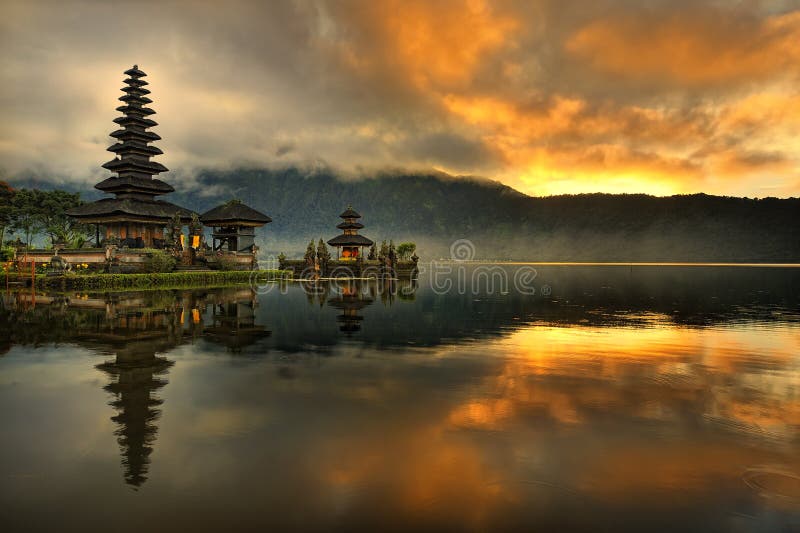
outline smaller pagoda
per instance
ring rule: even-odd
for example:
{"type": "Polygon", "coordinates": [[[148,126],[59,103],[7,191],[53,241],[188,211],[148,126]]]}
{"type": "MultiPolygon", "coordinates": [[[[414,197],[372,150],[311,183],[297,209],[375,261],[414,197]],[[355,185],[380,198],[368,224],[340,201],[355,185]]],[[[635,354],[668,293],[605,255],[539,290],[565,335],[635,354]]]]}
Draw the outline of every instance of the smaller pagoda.
{"type": "Polygon", "coordinates": [[[363,248],[373,246],[373,241],[357,232],[365,226],[359,222],[361,215],[354,210],[352,206],[348,206],[346,210],[338,216],[344,220],[336,228],[343,230],[342,234],[326,242],[337,249],[337,259],[341,261],[356,261],[363,257],[363,248]]]}
{"type": "Polygon", "coordinates": [[[273,221],[270,217],[252,208],[237,200],[231,200],[210,210],[200,216],[200,221],[206,226],[212,227],[212,246],[214,251],[226,250],[232,252],[255,252],[255,229],[273,221]]]}

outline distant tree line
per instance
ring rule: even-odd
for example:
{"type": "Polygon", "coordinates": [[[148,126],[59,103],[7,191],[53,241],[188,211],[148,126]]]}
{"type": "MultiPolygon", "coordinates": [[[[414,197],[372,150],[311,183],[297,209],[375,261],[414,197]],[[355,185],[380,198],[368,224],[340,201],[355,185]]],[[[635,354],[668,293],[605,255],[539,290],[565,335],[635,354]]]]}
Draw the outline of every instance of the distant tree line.
{"type": "Polygon", "coordinates": [[[80,224],[66,215],[66,211],[83,204],[79,193],[60,190],[14,189],[4,182],[0,182],[0,249],[16,236],[17,242],[30,247],[37,238],[43,237],[49,241],[49,245],[62,243],[69,247],[81,247],[88,237],[89,229],[86,225],[80,224]]]}
{"type": "MultiPolygon", "coordinates": [[[[385,175],[359,179],[340,179],[335,173],[324,170],[242,168],[228,171],[202,171],[197,174],[197,186],[170,194],[168,201],[202,213],[228,199],[231,190],[246,198],[249,206],[268,214],[274,222],[258,230],[258,242],[265,255],[282,252],[299,259],[310,236],[334,237],[342,208],[351,203],[363,216],[361,234],[380,243],[381,236],[392,236],[398,242],[415,241],[427,260],[451,257],[451,243],[464,238],[473,242],[476,259],[502,259],[548,261],[709,261],[800,262],[800,198],[740,198],[699,194],[658,197],[641,194],[593,194],[529,197],[495,181],[420,174],[385,175]],[[217,196],[206,191],[219,189],[217,196]]],[[[25,186],[39,186],[34,181],[25,186]]]]}

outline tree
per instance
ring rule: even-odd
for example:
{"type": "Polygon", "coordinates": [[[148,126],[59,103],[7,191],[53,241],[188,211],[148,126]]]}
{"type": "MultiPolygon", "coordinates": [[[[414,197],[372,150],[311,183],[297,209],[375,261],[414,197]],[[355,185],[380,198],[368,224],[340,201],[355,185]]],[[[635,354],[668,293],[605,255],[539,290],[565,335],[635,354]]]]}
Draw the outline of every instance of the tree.
{"type": "Polygon", "coordinates": [[[416,244],[412,242],[402,242],[397,247],[397,254],[401,260],[409,260],[411,256],[412,256],[416,249],[416,244]]]}
{"type": "Polygon", "coordinates": [[[15,192],[6,182],[0,181],[0,248],[3,247],[6,228],[7,228],[11,225],[13,216],[13,199],[15,195],[15,192]]]}
{"type": "Polygon", "coordinates": [[[65,214],[67,210],[82,205],[79,193],[71,193],[59,190],[51,191],[34,191],[39,195],[40,201],[42,229],[50,237],[51,243],[63,242],[73,246],[79,241],[83,241],[88,235],[88,227],[65,214]]]}
{"type": "Polygon", "coordinates": [[[377,259],[377,255],[376,244],[373,242],[372,246],[370,247],[367,259],[370,260],[375,260],[377,259]]]}
{"type": "Polygon", "coordinates": [[[313,266],[315,261],[316,255],[313,238],[308,245],[304,257],[304,259],[307,266],[313,266]]]}
{"type": "Polygon", "coordinates": [[[331,258],[331,255],[328,250],[326,245],[322,239],[319,239],[317,250],[317,258],[320,264],[320,268],[324,270],[331,258]]]}
{"type": "Polygon", "coordinates": [[[25,189],[19,189],[13,197],[12,208],[12,217],[11,226],[13,230],[22,232],[26,245],[29,249],[34,236],[44,228],[42,208],[42,191],[25,189]]]}
{"type": "Polygon", "coordinates": [[[379,257],[381,258],[385,258],[388,256],[389,252],[389,248],[385,240],[383,240],[380,247],[379,257]]]}

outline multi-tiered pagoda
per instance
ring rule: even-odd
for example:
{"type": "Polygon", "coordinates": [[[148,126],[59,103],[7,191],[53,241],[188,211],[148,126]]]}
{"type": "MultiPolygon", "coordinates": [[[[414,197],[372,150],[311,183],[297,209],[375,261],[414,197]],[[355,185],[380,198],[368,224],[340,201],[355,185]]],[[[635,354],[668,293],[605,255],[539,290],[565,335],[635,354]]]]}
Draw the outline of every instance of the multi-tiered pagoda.
{"type": "Polygon", "coordinates": [[[164,226],[177,214],[183,223],[189,224],[193,214],[190,210],[154,198],[174,191],[173,187],[153,176],[169,170],[163,165],[150,159],[163,153],[150,143],[162,139],[157,134],[146,130],[158,124],[148,117],[154,114],[154,110],[145,106],[153,101],[145,95],[151,92],[144,87],[149,83],[142,79],[147,75],[135,65],[126,72],[125,87],[121,89],[125,94],[119,98],[124,104],[116,109],[124,114],[114,120],[121,128],[109,134],[118,141],[107,149],[117,157],[101,166],[117,174],[95,185],[98,190],[115,195],[69,210],[68,214],[84,223],[97,225],[98,238],[103,227],[105,239],[118,239],[122,245],[130,247],[160,247],[164,240],[164,226]]]}
{"type": "Polygon", "coordinates": [[[357,260],[363,256],[363,248],[372,246],[373,241],[362,235],[358,235],[358,230],[365,226],[357,221],[362,216],[354,210],[352,206],[348,206],[346,210],[338,216],[344,220],[336,228],[343,230],[342,234],[328,241],[328,245],[337,248],[337,258],[341,260],[357,260]]]}

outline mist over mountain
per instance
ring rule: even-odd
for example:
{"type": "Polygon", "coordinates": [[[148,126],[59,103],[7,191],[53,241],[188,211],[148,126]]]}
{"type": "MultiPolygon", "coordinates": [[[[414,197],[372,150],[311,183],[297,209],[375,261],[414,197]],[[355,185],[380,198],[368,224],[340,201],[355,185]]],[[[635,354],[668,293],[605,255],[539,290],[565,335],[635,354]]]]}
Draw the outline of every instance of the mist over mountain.
{"type": "MultiPolygon", "coordinates": [[[[389,174],[360,179],[341,179],[333,171],[321,170],[309,172],[297,168],[279,169],[239,169],[227,171],[201,171],[184,185],[178,177],[166,178],[179,190],[164,199],[201,212],[234,197],[271,216],[274,221],[258,231],[262,256],[283,252],[290,256],[300,256],[309,240],[337,236],[338,215],[350,204],[363,215],[363,234],[374,240],[415,241],[422,259],[448,258],[453,241],[466,238],[474,243],[475,259],[503,259],[549,261],[749,261],[800,262],[800,199],[755,199],[711,196],[703,194],[657,197],[640,194],[621,195],[595,194],[530,197],[495,181],[433,174],[389,174]]],[[[96,192],[82,191],[86,199],[97,197],[96,192]]],[[[15,183],[14,186],[29,186],[35,183],[15,183]]]]}

